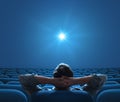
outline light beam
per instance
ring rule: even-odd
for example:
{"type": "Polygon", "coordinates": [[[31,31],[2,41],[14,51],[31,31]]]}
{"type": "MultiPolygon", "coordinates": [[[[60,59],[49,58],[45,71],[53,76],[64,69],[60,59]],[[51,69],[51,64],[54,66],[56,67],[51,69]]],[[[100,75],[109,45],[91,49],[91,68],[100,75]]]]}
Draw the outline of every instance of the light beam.
{"type": "Polygon", "coordinates": [[[66,38],[66,36],[63,32],[59,34],[58,37],[60,40],[65,40],[66,38]]]}

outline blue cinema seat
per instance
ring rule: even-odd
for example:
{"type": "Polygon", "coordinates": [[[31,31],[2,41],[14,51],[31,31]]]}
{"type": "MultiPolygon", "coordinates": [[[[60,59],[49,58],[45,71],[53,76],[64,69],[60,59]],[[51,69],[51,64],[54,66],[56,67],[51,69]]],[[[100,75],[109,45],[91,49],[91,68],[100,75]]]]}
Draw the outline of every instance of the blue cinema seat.
{"type": "Polygon", "coordinates": [[[32,102],[93,102],[93,100],[91,96],[87,93],[83,91],[41,91],[37,92],[31,95],[33,96],[31,96],[32,102]]]}
{"type": "MultiPolygon", "coordinates": [[[[0,84],[0,90],[3,89],[7,89],[7,90],[11,89],[14,90],[18,90],[24,93],[27,97],[30,102],[30,97],[24,90],[21,85],[9,84],[0,84]]],[[[0,100],[0,102],[1,102],[1,101],[0,100]]]]}
{"type": "Polygon", "coordinates": [[[108,85],[104,85],[97,93],[94,97],[95,101],[97,97],[97,95],[98,97],[100,93],[106,90],[116,89],[120,89],[120,84],[106,84],[108,85]]]}
{"type": "Polygon", "coordinates": [[[6,84],[18,85],[20,85],[20,82],[18,81],[8,81],[6,84]]]}
{"type": "Polygon", "coordinates": [[[99,94],[97,97],[96,102],[120,102],[120,89],[107,89],[109,90],[105,90],[100,93],[99,94]]]}
{"type": "Polygon", "coordinates": [[[108,81],[115,81],[119,83],[120,83],[120,78],[109,78],[108,81]]]}
{"type": "Polygon", "coordinates": [[[0,102],[27,102],[27,98],[24,94],[24,93],[18,90],[10,89],[0,89],[0,102]]]}
{"type": "Polygon", "coordinates": [[[117,84],[120,84],[120,83],[119,83],[116,81],[107,81],[106,80],[105,85],[117,84]]]}
{"type": "Polygon", "coordinates": [[[98,91],[97,95],[101,92],[105,90],[112,89],[120,89],[120,84],[106,84],[108,85],[104,85],[101,89],[100,91],[99,89],[99,93],[98,91]]]}
{"type": "Polygon", "coordinates": [[[23,91],[24,93],[24,91],[21,85],[17,85],[7,84],[0,84],[0,89],[15,89],[21,91],[23,91]]]}
{"type": "Polygon", "coordinates": [[[10,81],[18,81],[18,78],[0,78],[0,82],[1,81],[4,83],[6,83],[10,81]]]}
{"type": "Polygon", "coordinates": [[[0,83],[0,84],[4,84],[1,80],[0,83]]]}

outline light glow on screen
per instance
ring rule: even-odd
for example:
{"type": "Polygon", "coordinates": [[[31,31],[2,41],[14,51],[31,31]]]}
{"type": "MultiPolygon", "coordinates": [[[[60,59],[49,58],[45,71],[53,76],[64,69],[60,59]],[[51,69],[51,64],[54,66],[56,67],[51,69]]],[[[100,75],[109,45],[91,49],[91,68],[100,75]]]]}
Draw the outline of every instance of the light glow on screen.
{"type": "Polygon", "coordinates": [[[58,36],[59,39],[61,40],[65,40],[66,38],[66,37],[65,33],[61,32],[58,36]]]}

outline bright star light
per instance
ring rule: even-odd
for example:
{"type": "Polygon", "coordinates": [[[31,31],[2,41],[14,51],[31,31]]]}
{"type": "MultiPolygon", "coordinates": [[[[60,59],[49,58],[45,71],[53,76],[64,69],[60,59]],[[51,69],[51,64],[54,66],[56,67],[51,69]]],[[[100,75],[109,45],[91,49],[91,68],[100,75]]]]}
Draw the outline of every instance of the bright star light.
{"type": "Polygon", "coordinates": [[[60,33],[58,36],[59,39],[61,40],[65,40],[66,39],[66,35],[64,33],[60,33]]]}

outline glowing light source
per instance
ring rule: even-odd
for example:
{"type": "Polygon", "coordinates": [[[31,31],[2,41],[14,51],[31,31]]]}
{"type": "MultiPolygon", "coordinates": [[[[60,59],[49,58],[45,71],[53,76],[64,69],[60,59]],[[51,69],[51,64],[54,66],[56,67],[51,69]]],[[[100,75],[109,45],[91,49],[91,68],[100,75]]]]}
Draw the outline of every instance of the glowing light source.
{"type": "Polygon", "coordinates": [[[66,39],[66,35],[64,33],[60,33],[58,36],[60,40],[65,40],[66,39]]]}

